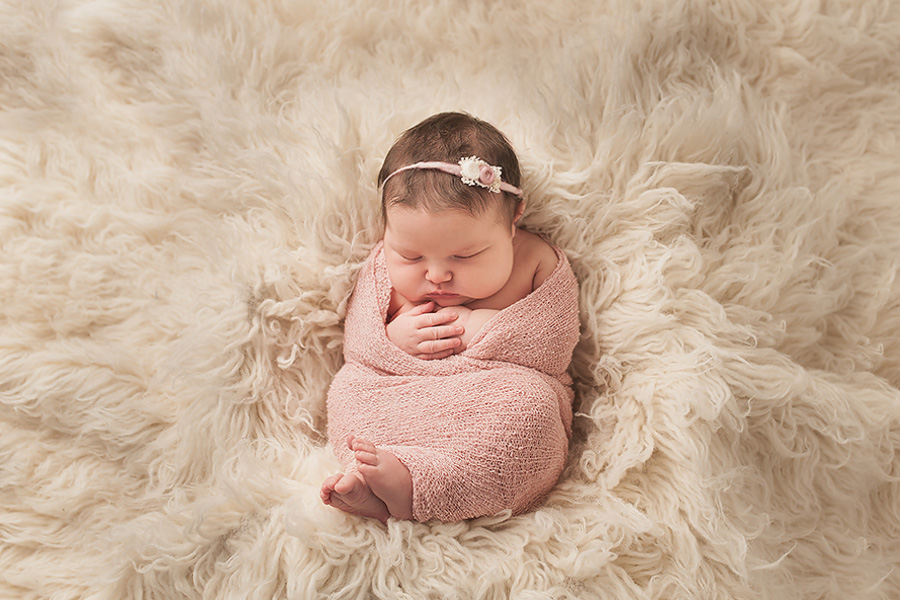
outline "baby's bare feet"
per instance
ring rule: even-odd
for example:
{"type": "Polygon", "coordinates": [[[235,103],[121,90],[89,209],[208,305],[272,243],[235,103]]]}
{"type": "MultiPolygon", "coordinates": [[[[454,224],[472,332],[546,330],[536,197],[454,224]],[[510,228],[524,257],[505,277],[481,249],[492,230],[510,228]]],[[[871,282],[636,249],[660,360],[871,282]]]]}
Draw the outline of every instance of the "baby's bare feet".
{"type": "Polygon", "coordinates": [[[351,436],[348,441],[348,445],[353,451],[358,464],[359,472],[374,495],[383,501],[392,516],[399,519],[412,520],[412,480],[409,471],[403,463],[391,452],[378,448],[371,442],[351,436]]]}
{"type": "Polygon", "coordinates": [[[378,519],[384,523],[391,515],[385,503],[376,496],[359,473],[333,475],[326,479],[320,491],[320,497],[324,503],[348,513],[378,519]]]}

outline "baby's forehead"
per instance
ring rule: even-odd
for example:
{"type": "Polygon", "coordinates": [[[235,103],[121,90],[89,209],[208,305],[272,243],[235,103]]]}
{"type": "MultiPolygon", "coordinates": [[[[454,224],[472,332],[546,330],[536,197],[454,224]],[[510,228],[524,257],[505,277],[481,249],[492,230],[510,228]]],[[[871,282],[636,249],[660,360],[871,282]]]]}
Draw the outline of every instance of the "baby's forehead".
{"type": "Polygon", "coordinates": [[[411,217],[417,216],[424,219],[428,217],[435,218],[461,216],[467,217],[477,220],[495,220],[499,222],[507,221],[507,214],[501,198],[491,199],[483,205],[440,204],[422,199],[405,197],[392,201],[386,198],[385,217],[388,222],[392,214],[397,214],[399,210],[411,217]]]}

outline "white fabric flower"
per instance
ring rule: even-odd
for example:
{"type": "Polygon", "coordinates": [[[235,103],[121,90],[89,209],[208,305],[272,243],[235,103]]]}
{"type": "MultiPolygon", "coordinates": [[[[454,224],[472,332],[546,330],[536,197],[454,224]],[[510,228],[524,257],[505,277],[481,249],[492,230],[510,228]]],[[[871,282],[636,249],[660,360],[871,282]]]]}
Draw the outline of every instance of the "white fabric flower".
{"type": "Polygon", "coordinates": [[[494,193],[500,193],[501,177],[502,168],[498,166],[491,166],[485,161],[475,156],[471,156],[459,160],[461,178],[464,184],[470,185],[476,185],[488,189],[494,193]]]}

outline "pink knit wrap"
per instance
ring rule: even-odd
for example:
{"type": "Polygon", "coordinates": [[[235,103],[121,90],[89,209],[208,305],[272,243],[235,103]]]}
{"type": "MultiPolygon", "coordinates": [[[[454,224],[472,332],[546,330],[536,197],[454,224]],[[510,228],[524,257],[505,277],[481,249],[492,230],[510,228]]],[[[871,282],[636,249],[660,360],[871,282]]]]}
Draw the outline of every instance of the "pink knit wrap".
{"type": "Polygon", "coordinates": [[[571,379],[566,372],[579,334],[577,283],[565,255],[557,248],[558,265],[537,290],[494,316],[471,341],[464,352],[441,360],[423,361],[404,352],[387,338],[385,324],[391,291],[381,243],[374,248],[361,272],[345,318],[344,364],[333,381],[327,398],[328,432],[334,450],[347,469],[356,468],[345,441],[351,433],[394,453],[410,471],[413,483],[413,517],[419,521],[452,521],[493,514],[508,508],[516,515],[536,507],[554,486],[566,460],[572,417],[571,379]]]}

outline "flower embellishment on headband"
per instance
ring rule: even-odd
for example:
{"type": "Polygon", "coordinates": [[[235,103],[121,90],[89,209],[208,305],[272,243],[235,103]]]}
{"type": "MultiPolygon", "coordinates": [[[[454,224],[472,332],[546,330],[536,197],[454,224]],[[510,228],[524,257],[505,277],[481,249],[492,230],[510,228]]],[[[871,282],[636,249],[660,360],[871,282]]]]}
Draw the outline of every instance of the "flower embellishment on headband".
{"type": "Polygon", "coordinates": [[[500,193],[501,177],[502,168],[498,166],[491,166],[485,161],[475,156],[459,159],[460,171],[460,176],[463,183],[471,186],[476,185],[488,189],[494,193],[500,193]]]}
{"type": "Polygon", "coordinates": [[[420,169],[429,170],[438,170],[459,177],[464,184],[471,186],[477,186],[487,189],[491,192],[496,193],[507,192],[520,198],[524,195],[522,189],[503,181],[501,176],[502,168],[498,166],[493,166],[476,156],[472,156],[459,159],[457,164],[435,161],[423,161],[402,167],[391,173],[381,182],[381,186],[386,185],[387,181],[399,173],[407,171],[420,169]]]}

